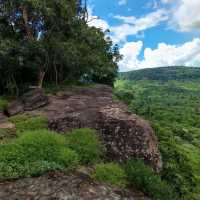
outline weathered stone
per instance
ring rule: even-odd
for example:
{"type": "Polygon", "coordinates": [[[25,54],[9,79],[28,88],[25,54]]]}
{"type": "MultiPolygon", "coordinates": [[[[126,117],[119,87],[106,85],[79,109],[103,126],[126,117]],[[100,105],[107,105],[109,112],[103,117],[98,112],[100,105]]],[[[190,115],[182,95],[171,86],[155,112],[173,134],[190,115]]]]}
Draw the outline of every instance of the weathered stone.
{"type": "Polygon", "coordinates": [[[14,100],[14,101],[10,103],[7,107],[6,112],[8,116],[11,116],[19,114],[24,112],[24,106],[22,101],[20,100],[14,100]]]}
{"type": "Polygon", "coordinates": [[[8,139],[16,137],[16,128],[14,124],[10,122],[6,121],[4,122],[0,122],[0,143],[4,141],[4,139],[8,139]]]}
{"type": "Polygon", "coordinates": [[[49,124],[49,128],[62,133],[67,133],[75,128],[87,127],[96,129],[103,140],[106,151],[106,158],[110,161],[122,161],[134,157],[138,157],[144,159],[146,163],[153,167],[157,172],[162,168],[162,163],[159,151],[158,152],[157,140],[151,127],[148,122],[145,121],[139,117],[130,113],[126,105],[113,99],[112,94],[112,89],[107,86],[98,85],[98,86],[91,88],[69,88],[64,91],[60,92],[55,95],[49,95],[49,104],[39,109],[29,112],[35,115],[41,115],[47,117],[49,124]]]}
{"type": "Polygon", "coordinates": [[[14,101],[9,104],[6,110],[7,115],[10,116],[11,116],[23,113],[25,111],[31,111],[35,109],[37,109],[44,106],[48,104],[48,98],[45,94],[43,90],[38,88],[38,89],[31,90],[31,91],[25,94],[19,99],[14,101]]]}
{"type": "Polygon", "coordinates": [[[7,121],[7,117],[4,113],[4,112],[0,110],[0,123],[7,121]]]}
{"type": "Polygon", "coordinates": [[[80,172],[76,172],[71,174],[59,173],[52,173],[44,175],[40,177],[23,179],[11,182],[6,182],[0,183],[0,199],[3,200],[150,200],[139,192],[135,190],[128,190],[110,186],[102,183],[94,182],[87,174],[80,172]]]}
{"type": "Polygon", "coordinates": [[[35,89],[29,92],[24,95],[23,94],[22,100],[24,104],[24,110],[26,111],[30,111],[36,109],[37,109],[46,105],[47,103],[48,105],[48,97],[45,95],[44,90],[37,88],[39,89],[35,89]]]}
{"type": "Polygon", "coordinates": [[[4,129],[15,130],[16,128],[14,124],[10,122],[2,122],[4,123],[0,123],[0,129],[4,129]]]}

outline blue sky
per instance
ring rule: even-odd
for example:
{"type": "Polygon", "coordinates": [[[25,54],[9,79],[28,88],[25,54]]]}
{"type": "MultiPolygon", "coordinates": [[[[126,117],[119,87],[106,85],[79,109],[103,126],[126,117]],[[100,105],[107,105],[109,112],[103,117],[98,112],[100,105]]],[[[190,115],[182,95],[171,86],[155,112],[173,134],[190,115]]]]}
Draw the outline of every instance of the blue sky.
{"type": "Polygon", "coordinates": [[[110,36],[115,43],[119,44],[121,54],[123,54],[124,58],[119,64],[120,68],[120,71],[127,71],[136,69],[169,66],[179,65],[190,66],[200,66],[200,0],[88,0],[90,20],[89,25],[98,27],[104,30],[108,29],[111,31],[110,36]]]}

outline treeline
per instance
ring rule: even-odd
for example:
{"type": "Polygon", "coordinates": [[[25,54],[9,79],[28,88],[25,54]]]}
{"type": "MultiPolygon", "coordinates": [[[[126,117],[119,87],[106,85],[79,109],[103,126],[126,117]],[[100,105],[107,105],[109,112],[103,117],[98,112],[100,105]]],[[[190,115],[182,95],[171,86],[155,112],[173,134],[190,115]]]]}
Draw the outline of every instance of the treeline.
{"type": "Polygon", "coordinates": [[[200,68],[196,67],[184,67],[178,66],[180,67],[174,66],[172,67],[166,67],[151,69],[145,69],[134,71],[122,73],[120,75],[121,78],[131,80],[157,80],[162,82],[167,81],[173,80],[182,81],[190,81],[200,79],[200,68]]]}
{"type": "Polygon", "coordinates": [[[45,84],[54,84],[59,85],[71,82],[91,82],[108,84],[112,85],[114,80],[117,75],[117,63],[120,58],[118,47],[113,45],[110,39],[105,37],[105,34],[99,29],[87,25],[86,15],[77,15],[77,0],[62,0],[58,1],[52,0],[0,0],[0,95],[7,93],[14,94],[18,94],[31,86],[41,87],[45,84]]]}

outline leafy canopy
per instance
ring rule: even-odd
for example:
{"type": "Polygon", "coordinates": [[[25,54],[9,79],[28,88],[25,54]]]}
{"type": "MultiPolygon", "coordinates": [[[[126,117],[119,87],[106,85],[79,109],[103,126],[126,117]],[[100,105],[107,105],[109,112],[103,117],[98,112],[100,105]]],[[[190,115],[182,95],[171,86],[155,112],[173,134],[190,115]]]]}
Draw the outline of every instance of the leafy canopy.
{"type": "Polygon", "coordinates": [[[110,39],[105,37],[104,33],[99,29],[93,27],[89,27],[86,20],[77,15],[77,5],[76,0],[18,0],[14,1],[10,0],[0,0],[0,89],[1,93],[9,92],[14,94],[22,91],[31,85],[36,85],[42,88],[43,82],[48,83],[61,84],[74,81],[87,82],[95,82],[108,84],[112,84],[117,74],[117,63],[121,57],[119,54],[118,47],[113,45],[110,39]]]}

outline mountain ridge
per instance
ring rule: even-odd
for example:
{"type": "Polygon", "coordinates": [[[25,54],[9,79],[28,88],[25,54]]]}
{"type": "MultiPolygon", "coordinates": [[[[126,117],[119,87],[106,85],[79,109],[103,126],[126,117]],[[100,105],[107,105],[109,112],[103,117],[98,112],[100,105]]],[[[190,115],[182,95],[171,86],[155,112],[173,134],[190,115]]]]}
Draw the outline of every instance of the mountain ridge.
{"type": "Polygon", "coordinates": [[[200,79],[200,67],[192,67],[174,66],[175,67],[170,66],[168,67],[150,68],[132,71],[126,72],[121,72],[119,75],[120,78],[131,80],[146,80],[144,79],[151,80],[157,80],[162,81],[177,80],[184,81],[195,80],[200,79]]]}

